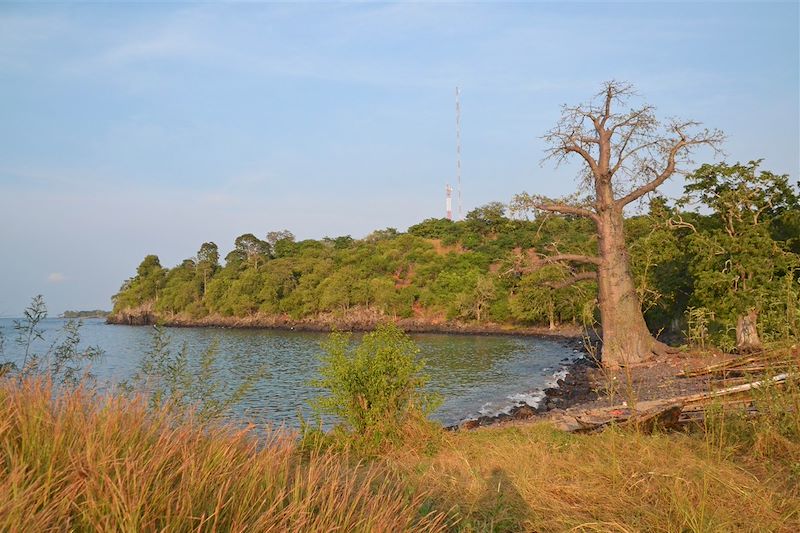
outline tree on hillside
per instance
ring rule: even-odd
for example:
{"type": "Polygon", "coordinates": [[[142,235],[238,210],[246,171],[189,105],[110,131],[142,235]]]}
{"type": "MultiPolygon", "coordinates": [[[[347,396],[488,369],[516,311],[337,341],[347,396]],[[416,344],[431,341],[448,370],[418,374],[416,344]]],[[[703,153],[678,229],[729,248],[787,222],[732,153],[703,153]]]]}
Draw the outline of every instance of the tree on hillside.
{"type": "Polygon", "coordinates": [[[694,149],[701,146],[717,147],[724,137],[720,131],[699,128],[698,122],[671,120],[663,123],[657,120],[652,106],[629,107],[629,102],[634,93],[630,84],[611,81],[588,103],[563,107],[560,122],[543,137],[550,145],[547,158],[560,162],[575,156],[582,165],[581,184],[578,194],[566,200],[554,201],[540,197],[524,197],[518,200],[536,210],[568,216],[584,217],[594,221],[598,242],[598,255],[558,254],[545,258],[545,262],[563,262],[589,265],[597,269],[595,277],[582,271],[574,281],[596,277],[603,339],[603,364],[612,367],[634,364],[671,350],[654,338],[646,326],[630,267],[623,226],[623,211],[626,206],[653,192],[670,177],[680,172],[694,149]]]}
{"type": "MultiPolygon", "coordinates": [[[[800,210],[800,199],[788,181],[788,176],[765,171],[757,172],[760,161],[752,161],[747,164],[733,164],[704,165],[688,177],[682,205],[699,202],[713,211],[713,225],[691,234],[691,244],[695,282],[694,301],[713,311],[719,320],[735,326],[736,348],[740,353],[762,349],[762,341],[759,334],[759,317],[770,304],[784,301],[783,293],[793,285],[795,268],[800,267],[800,257],[790,251],[791,239],[782,242],[774,239],[770,231],[773,221],[784,221],[786,214],[800,210]]],[[[794,309],[787,308],[779,311],[784,322],[794,309]]]]}
{"type": "Polygon", "coordinates": [[[293,233],[287,229],[281,230],[271,231],[266,234],[266,241],[274,250],[276,243],[282,240],[287,239],[292,242],[296,241],[293,233]]]}
{"type": "Polygon", "coordinates": [[[180,265],[168,270],[157,307],[157,311],[165,311],[169,313],[178,313],[187,309],[202,296],[201,289],[202,289],[201,280],[196,275],[197,263],[192,259],[186,259],[180,265]]]}
{"type": "MultiPolygon", "coordinates": [[[[692,277],[688,275],[690,258],[686,251],[686,238],[693,226],[683,221],[684,215],[668,205],[665,197],[657,196],[650,200],[648,213],[627,218],[625,222],[626,238],[628,239],[632,273],[636,284],[638,297],[647,322],[651,330],[660,330],[672,335],[680,335],[682,328],[682,321],[692,290],[692,277]]],[[[697,219],[698,214],[691,214],[691,220],[697,219]]]]}
{"type": "Polygon", "coordinates": [[[292,250],[294,249],[295,237],[289,230],[284,229],[280,231],[269,231],[266,236],[266,241],[270,248],[272,255],[277,258],[286,257],[291,254],[292,250]]]}
{"type": "Polygon", "coordinates": [[[567,283],[572,275],[568,269],[556,264],[549,264],[521,276],[516,285],[516,292],[508,297],[511,314],[514,318],[527,323],[547,323],[550,330],[555,330],[557,325],[565,318],[575,320],[587,311],[591,314],[594,304],[593,288],[587,284],[567,283]]]}
{"type": "Polygon", "coordinates": [[[259,265],[266,261],[270,254],[270,247],[268,243],[259,239],[249,232],[237,237],[234,243],[234,251],[238,256],[256,269],[258,269],[259,265]]]}
{"type": "Polygon", "coordinates": [[[196,269],[198,275],[202,281],[202,294],[205,294],[209,280],[214,274],[219,267],[219,251],[217,245],[212,242],[204,242],[201,246],[197,254],[196,263],[196,269]]]}
{"type": "Polygon", "coordinates": [[[114,304],[114,311],[117,312],[123,309],[135,307],[150,302],[157,302],[159,294],[163,287],[166,277],[167,270],[161,266],[158,256],[150,254],[146,256],[137,268],[136,275],[132,278],[124,282],[119,292],[112,297],[114,304]]]}
{"type": "Polygon", "coordinates": [[[468,212],[465,219],[473,228],[479,231],[493,231],[509,221],[506,217],[506,205],[501,202],[491,202],[468,212]]]}

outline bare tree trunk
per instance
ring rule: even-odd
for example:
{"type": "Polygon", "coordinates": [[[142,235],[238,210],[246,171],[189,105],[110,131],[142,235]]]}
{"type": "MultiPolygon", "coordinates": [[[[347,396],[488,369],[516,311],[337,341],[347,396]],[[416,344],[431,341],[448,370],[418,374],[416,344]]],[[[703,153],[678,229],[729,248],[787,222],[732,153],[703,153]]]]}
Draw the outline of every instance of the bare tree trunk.
{"type": "Polygon", "coordinates": [[[654,338],[647,327],[643,316],[634,281],[629,265],[629,259],[624,235],[622,210],[612,204],[609,208],[603,211],[597,224],[600,256],[604,259],[598,268],[598,296],[602,325],[603,344],[602,351],[602,359],[604,366],[614,368],[640,363],[668,351],[668,347],[654,338]]]}
{"type": "MultiPolygon", "coordinates": [[[[587,185],[594,188],[594,200],[578,206],[569,202],[535,201],[535,206],[542,211],[589,218],[595,222],[598,239],[598,256],[557,253],[546,258],[550,262],[563,262],[593,265],[597,268],[598,294],[603,338],[602,359],[604,366],[613,368],[638,363],[673,350],[655,339],[647,328],[630,269],[623,225],[623,211],[625,206],[653,192],[676,172],[678,165],[687,161],[688,153],[692,148],[703,145],[714,147],[724,138],[720,132],[704,130],[690,133],[699,123],[671,121],[664,129],[655,118],[652,107],[648,105],[622,112],[613,111],[614,104],[625,103],[633,92],[630,85],[614,81],[606,83],[596,102],[583,105],[563,107],[561,120],[544,138],[551,143],[550,156],[560,161],[574,154],[585,162],[587,185]]],[[[580,271],[560,286],[593,277],[593,273],[580,271]]]]}
{"type": "Polygon", "coordinates": [[[750,309],[747,314],[741,316],[737,319],[736,334],[736,338],[737,352],[742,353],[746,353],[756,351],[763,349],[762,343],[758,335],[757,326],[758,312],[754,309],[750,309]]]}

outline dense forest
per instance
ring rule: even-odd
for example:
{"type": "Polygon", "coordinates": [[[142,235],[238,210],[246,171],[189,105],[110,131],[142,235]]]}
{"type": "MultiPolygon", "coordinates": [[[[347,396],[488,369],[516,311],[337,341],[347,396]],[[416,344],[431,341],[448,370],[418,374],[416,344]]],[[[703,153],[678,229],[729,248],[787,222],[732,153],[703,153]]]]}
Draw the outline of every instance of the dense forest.
{"type": "MultiPolygon", "coordinates": [[[[591,268],[549,258],[594,253],[597,246],[592,220],[527,211],[524,193],[508,204],[494,202],[470,211],[462,222],[431,218],[400,232],[392,228],[376,231],[364,238],[341,237],[297,241],[289,231],[270,232],[262,239],[253,234],[240,235],[222,262],[216,243],[203,243],[196,255],[171,268],[164,268],[156,255],[148,255],[115,296],[111,321],[125,323],[227,324],[231,317],[282,317],[290,322],[335,317],[347,326],[349,317],[402,320],[433,324],[460,322],[557,328],[567,324],[588,325],[596,323],[596,282],[591,268]]],[[[759,337],[766,339],[800,335],[800,193],[787,177],[759,169],[759,160],[744,164],[704,165],[687,177],[683,197],[670,200],[657,196],[625,219],[625,235],[638,293],[649,328],[663,337],[687,336],[697,343],[712,342],[724,348],[734,348],[736,323],[746,318],[756,324],[759,337]]]]}

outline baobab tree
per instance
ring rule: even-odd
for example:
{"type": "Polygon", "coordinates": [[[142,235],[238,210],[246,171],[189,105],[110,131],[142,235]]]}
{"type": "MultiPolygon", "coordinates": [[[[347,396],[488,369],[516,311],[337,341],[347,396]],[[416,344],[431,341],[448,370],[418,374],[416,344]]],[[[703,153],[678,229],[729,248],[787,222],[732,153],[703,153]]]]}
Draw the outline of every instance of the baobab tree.
{"type": "Polygon", "coordinates": [[[639,363],[655,356],[669,353],[671,349],[653,337],[646,326],[630,268],[623,225],[623,212],[626,206],[653,192],[673,175],[684,172],[694,149],[705,145],[716,150],[724,138],[722,132],[702,128],[699,122],[672,120],[661,122],[655,117],[654,108],[646,104],[636,107],[628,106],[635,92],[630,84],[613,81],[604,84],[603,90],[587,103],[563,107],[560,122],[543,137],[550,146],[545,160],[552,159],[558,163],[576,157],[582,166],[580,190],[567,199],[557,200],[521,195],[517,202],[535,210],[569,216],[586,217],[595,222],[598,255],[556,254],[544,258],[544,263],[586,264],[593,270],[579,269],[570,283],[595,278],[598,284],[598,301],[602,331],[602,360],[604,365],[611,368],[639,363]]]}

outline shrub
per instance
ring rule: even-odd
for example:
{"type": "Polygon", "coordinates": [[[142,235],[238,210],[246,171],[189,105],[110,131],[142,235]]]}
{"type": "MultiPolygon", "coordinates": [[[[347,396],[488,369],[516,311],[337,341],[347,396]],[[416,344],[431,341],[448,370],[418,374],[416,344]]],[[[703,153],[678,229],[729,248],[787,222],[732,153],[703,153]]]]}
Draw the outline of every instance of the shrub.
{"type": "MultiPolygon", "coordinates": [[[[97,346],[93,346],[81,348],[80,330],[82,326],[82,320],[69,319],[46,351],[37,354],[36,341],[45,342],[45,331],[41,323],[47,318],[47,309],[43,296],[37,295],[32,300],[30,305],[24,310],[22,319],[13,321],[13,327],[16,333],[15,341],[23,355],[20,368],[12,361],[0,361],[0,376],[15,372],[18,378],[36,375],[48,376],[55,383],[61,385],[75,386],[82,380],[90,381],[94,377],[85,366],[103,356],[103,351],[97,346]]],[[[3,356],[4,340],[0,334],[0,356],[3,356]]]]}
{"type": "Polygon", "coordinates": [[[424,372],[424,362],[417,359],[419,349],[412,339],[394,324],[380,325],[372,332],[365,335],[359,344],[354,344],[349,333],[333,332],[323,347],[326,353],[322,358],[321,377],[313,384],[327,391],[327,395],[315,401],[313,405],[318,414],[334,416],[338,422],[334,432],[355,443],[357,448],[372,450],[386,443],[400,441],[405,424],[423,421],[440,402],[437,396],[422,391],[429,378],[424,372]]]}

